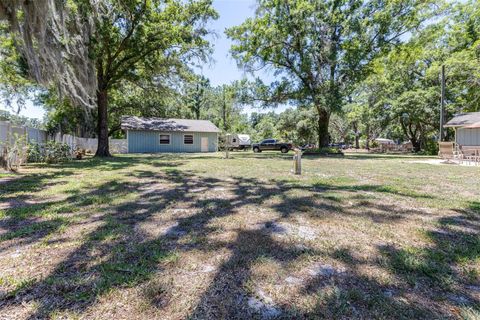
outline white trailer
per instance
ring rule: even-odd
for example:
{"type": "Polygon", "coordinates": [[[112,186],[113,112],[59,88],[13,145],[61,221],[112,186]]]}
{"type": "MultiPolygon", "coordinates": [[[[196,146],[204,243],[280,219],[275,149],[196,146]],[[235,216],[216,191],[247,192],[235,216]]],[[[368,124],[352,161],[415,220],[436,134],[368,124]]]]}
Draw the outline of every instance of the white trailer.
{"type": "Polygon", "coordinates": [[[251,146],[251,140],[249,135],[243,134],[232,134],[227,137],[228,148],[231,150],[245,150],[250,148],[251,146]]]}

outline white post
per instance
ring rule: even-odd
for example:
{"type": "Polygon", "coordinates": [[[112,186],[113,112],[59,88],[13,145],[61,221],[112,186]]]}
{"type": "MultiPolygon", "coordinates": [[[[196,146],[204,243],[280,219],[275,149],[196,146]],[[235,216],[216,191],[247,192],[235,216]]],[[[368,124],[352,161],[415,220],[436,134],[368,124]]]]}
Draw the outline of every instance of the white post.
{"type": "Polygon", "coordinates": [[[293,158],[294,162],[294,174],[297,175],[301,175],[301,159],[302,153],[301,149],[296,148],[295,150],[294,148],[294,154],[293,158]]]}
{"type": "Polygon", "coordinates": [[[229,154],[230,138],[230,134],[226,134],[225,148],[226,152],[226,159],[229,159],[229,154]]]}

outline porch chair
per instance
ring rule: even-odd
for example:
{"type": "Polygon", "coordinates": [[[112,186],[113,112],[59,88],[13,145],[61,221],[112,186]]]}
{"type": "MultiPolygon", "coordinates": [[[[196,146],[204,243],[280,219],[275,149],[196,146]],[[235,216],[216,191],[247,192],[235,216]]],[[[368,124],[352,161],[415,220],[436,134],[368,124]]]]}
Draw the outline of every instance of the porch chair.
{"type": "Polygon", "coordinates": [[[473,162],[476,165],[478,165],[480,161],[480,146],[461,146],[459,147],[460,155],[460,160],[462,164],[464,160],[469,162],[469,163],[473,162]]]}
{"type": "Polygon", "coordinates": [[[439,149],[438,156],[442,159],[447,161],[448,162],[455,158],[454,145],[454,143],[452,142],[439,142],[439,149]]]}

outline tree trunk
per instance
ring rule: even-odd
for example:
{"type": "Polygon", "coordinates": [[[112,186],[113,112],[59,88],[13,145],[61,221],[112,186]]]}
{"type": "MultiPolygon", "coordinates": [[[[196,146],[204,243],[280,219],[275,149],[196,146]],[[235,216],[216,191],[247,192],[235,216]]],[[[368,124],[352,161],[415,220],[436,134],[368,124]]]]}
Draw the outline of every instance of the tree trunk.
{"type": "Polygon", "coordinates": [[[421,142],[417,139],[413,137],[411,138],[410,139],[410,140],[412,144],[414,152],[416,152],[416,153],[421,151],[421,142]]]}
{"type": "Polygon", "coordinates": [[[411,124],[407,124],[402,121],[400,122],[401,126],[404,133],[409,139],[412,144],[412,145],[414,152],[417,152],[421,151],[421,144],[419,140],[418,138],[417,140],[416,129],[414,132],[411,124]]]}
{"type": "Polygon", "coordinates": [[[98,124],[97,130],[98,140],[98,145],[95,157],[112,157],[109,151],[108,128],[108,111],[107,113],[108,105],[108,93],[106,89],[99,89],[97,92],[98,124]]]}
{"type": "Polygon", "coordinates": [[[318,138],[319,148],[326,147],[328,146],[329,142],[329,134],[328,129],[330,117],[330,113],[323,109],[324,108],[317,107],[318,117],[317,129],[318,131],[318,138]]]}
{"type": "Polygon", "coordinates": [[[355,149],[359,149],[360,148],[359,139],[359,135],[357,123],[356,121],[352,123],[355,135],[355,149]]]}

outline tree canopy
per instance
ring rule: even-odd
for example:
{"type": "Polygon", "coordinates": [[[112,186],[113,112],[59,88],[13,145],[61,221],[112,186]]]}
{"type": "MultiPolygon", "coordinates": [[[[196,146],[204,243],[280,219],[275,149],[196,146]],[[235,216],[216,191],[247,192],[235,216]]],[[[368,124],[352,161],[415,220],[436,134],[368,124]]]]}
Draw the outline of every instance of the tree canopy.
{"type": "Polygon", "coordinates": [[[406,1],[362,1],[332,0],[318,1],[304,0],[298,1],[260,0],[255,17],[248,19],[239,26],[228,29],[226,34],[235,41],[231,51],[236,60],[250,72],[265,68],[272,69],[277,79],[268,88],[263,90],[270,101],[288,101],[297,105],[310,104],[317,109],[317,127],[320,146],[328,144],[328,126],[331,113],[339,110],[353,86],[364,78],[370,71],[369,65],[379,54],[391,48],[400,41],[400,37],[421,26],[422,22],[431,17],[436,7],[433,1],[410,0],[406,1]]]}
{"type": "Polygon", "coordinates": [[[109,156],[108,143],[108,113],[109,93],[123,81],[138,82],[143,74],[151,75],[152,79],[163,72],[175,73],[193,58],[206,59],[210,44],[203,38],[209,33],[205,26],[207,20],[218,17],[209,0],[185,1],[137,0],[112,0],[106,1],[70,0],[63,2],[43,0],[2,3],[0,13],[9,21],[12,31],[16,36],[18,48],[28,63],[30,74],[36,81],[47,86],[58,86],[60,94],[65,94],[75,104],[97,108],[97,118],[98,156],[109,156]]]}

